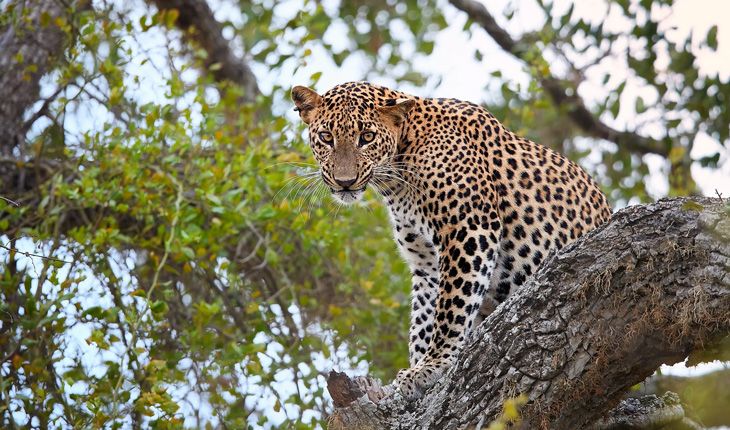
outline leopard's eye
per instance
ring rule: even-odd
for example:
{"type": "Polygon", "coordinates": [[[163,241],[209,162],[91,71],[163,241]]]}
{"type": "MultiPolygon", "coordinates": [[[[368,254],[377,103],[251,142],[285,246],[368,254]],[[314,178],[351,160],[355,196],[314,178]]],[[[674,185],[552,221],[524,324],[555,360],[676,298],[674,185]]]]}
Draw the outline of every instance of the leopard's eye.
{"type": "Polygon", "coordinates": [[[333,135],[329,132],[325,131],[318,133],[319,138],[326,144],[330,146],[334,145],[333,144],[333,135]]]}
{"type": "Polygon", "coordinates": [[[359,146],[364,146],[370,143],[374,140],[375,136],[375,133],[371,131],[366,131],[360,135],[359,142],[359,146]]]}

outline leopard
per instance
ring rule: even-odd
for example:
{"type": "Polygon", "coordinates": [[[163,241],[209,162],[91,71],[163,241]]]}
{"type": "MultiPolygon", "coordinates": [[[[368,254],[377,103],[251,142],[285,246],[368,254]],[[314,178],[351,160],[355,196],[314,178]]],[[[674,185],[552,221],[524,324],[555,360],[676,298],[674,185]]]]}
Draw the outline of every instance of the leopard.
{"type": "Polygon", "coordinates": [[[295,86],[290,90],[295,109],[308,128],[309,145],[319,168],[319,175],[334,199],[345,205],[361,201],[368,186],[384,198],[395,240],[412,276],[410,328],[408,332],[409,367],[399,371],[392,385],[407,400],[419,399],[454,365],[466,339],[476,325],[532,278],[546,257],[607,222],[612,214],[610,204],[596,181],[583,168],[555,150],[514,134],[483,106],[459,99],[422,97],[361,81],[338,84],[321,95],[306,86],[295,86]]]}

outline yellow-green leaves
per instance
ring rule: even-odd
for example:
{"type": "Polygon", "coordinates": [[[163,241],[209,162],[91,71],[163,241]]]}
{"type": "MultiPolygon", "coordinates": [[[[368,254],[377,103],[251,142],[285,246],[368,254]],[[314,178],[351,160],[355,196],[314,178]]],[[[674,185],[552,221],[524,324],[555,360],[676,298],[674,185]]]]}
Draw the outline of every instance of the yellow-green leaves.
{"type": "Polygon", "coordinates": [[[524,394],[517,397],[506,399],[503,406],[503,411],[499,418],[491,423],[487,428],[487,430],[505,430],[509,428],[520,421],[520,416],[519,409],[527,403],[527,398],[524,394]]]}

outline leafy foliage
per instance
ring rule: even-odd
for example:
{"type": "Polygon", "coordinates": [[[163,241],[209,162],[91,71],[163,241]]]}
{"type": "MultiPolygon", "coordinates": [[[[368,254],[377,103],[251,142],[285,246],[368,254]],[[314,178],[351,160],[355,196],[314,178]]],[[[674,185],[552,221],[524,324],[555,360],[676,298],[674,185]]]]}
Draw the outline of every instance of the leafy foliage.
{"type": "MultiPolygon", "coordinates": [[[[305,429],[322,422],[326,414],[321,373],[333,366],[362,368],[387,380],[406,364],[409,276],[391,240],[385,211],[372,194],[360,208],[340,208],[328,200],[301,135],[302,129],[281,116],[290,83],[278,76],[300,68],[319,50],[338,66],[355,57],[366,59],[370,79],[384,75],[398,83],[420,84],[437,78],[413,67],[414,58],[431,55],[437,34],[448,26],[440,3],[429,0],[346,2],[333,6],[307,0],[297,13],[270,2],[224,3],[232,16],[223,23],[224,35],[259,68],[263,91],[254,105],[240,105],[241,88],[212,77],[219,64],[205,65],[210,53],[191,42],[177,27],[177,10],[158,11],[142,2],[95,2],[92,8],[66,9],[64,17],[40,16],[37,27],[58,26],[69,36],[62,60],[42,82],[47,105],[28,130],[23,152],[11,154],[12,163],[32,179],[33,188],[15,193],[16,183],[2,183],[3,196],[18,202],[0,200],[0,229],[2,237],[0,284],[0,421],[3,427],[102,428],[195,428],[222,423],[231,428],[270,426],[305,429]]],[[[565,114],[549,102],[537,84],[547,69],[544,53],[578,55],[585,43],[611,47],[621,38],[632,38],[653,46],[664,40],[672,79],[658,73],[653,49],[627,55],[626,61],[643,85],[657,89],[657,101],[635,100],[637,114],[650,104],[660,111],[670,162],[685,167],[693,135],[700,129],[723,143],[728,140],[728,82],[696,73],[694,48],[688,43],[669,43],[648,14],[652,1],[630,6],[618,0],[606,3],[612,8],[620,7],[627,17],[646,16],[647,21],[627,34],[614,33],[564,14],[559,16],[545,3],[546,26],[538,33],[527,68],[532,80],[527,92],[495,72],[503,96],[490,108],[514,128],[544,142],[561,142],[573,158],[587,160],[596,150],[600,161],[588,163],[614,200],[648,199],[643,180],[648,172],[642,155],[616,147],[588,148],[574,128],[554,125],[565,114]]],[[[0,29],[32,20],[32,4],[4,2],[0,29]]],[[[618,117],[623,86],[609,78],[612,95],[595,108],[600,116],[618,117]]],[[[717,48],[717,28],[707,34],[707,47],[717,48]]],[[[703,165],[715,166],[719,159],[707,159],[703,165]]],[[[689,191],[678,186],[671,193],[689,191]]]]}

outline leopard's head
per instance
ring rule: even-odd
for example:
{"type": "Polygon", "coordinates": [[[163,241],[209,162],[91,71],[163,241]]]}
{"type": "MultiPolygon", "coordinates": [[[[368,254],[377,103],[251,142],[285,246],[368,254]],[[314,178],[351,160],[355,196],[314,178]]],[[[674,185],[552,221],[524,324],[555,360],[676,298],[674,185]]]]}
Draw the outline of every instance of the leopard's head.
{"type": "Polygon", "coordinates": [[[336,86],[321,96],[313,90],[302,86],[297,86],[292,89],[291,95],[301,118],[309,127],[309,142],[315,158],[319,164],[323,181],[329,188],[336,199],[344,203],[352,203],[361,199],[365,189],[373,177],[378,168],[390,162],[396,154],[403,125],[408,113],[415,103],[413,99],[402,98],[398,99],[383,96],[384,89],[365,83],[349,83],[336,86]]]}

